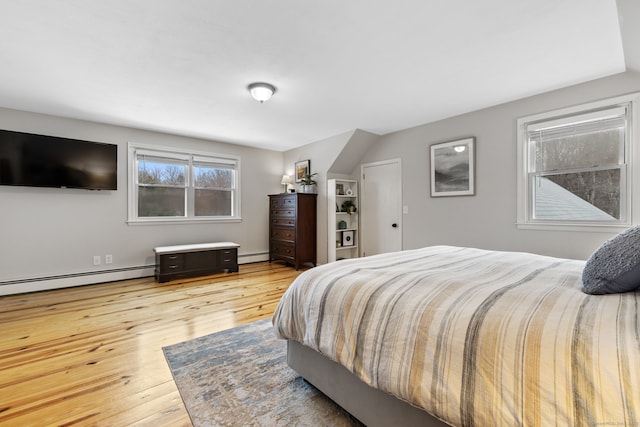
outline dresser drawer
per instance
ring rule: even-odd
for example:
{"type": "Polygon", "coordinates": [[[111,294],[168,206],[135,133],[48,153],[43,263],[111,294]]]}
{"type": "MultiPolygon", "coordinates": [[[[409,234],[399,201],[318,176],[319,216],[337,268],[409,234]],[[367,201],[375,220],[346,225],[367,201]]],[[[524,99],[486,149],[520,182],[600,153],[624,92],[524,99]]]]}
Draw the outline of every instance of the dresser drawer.
{"type": "Polygon", "coordinates": [[[291,227],[296,225],[296,219],[294,218],[271,218],[271,225],[274,226],[287,226],[291,227]]]}
{"type": "Polygon", "coordinates": [[[272,256],[276,256],[281,258],[285,258],[294,259],[295,255],[295,244],[287,242],[279,241],[272,241],[270,247],[270,251],[272,256]]]}
{"type": "Polygon", "coordinates": [[[291,227],[272,227],[270,234],[271,239],[276,240],[295,241],[295,228],[291,227]]]}
{"type": "Polygon", "coordinates": [[[271,211],[271,215],[272,217],[285,218],[295,218],[296,214],[296,212],[295,208],[281,208],[277,209],[272,209],[271,211]]]}
{"type": "Polygon", "coordinates": [[[270,206],[271,210],[292,209],[295,211],[296,205],[296,200],[295,196],[283,196],[281,197],[274,197],[270,199],[271,201],[270,206]]]}

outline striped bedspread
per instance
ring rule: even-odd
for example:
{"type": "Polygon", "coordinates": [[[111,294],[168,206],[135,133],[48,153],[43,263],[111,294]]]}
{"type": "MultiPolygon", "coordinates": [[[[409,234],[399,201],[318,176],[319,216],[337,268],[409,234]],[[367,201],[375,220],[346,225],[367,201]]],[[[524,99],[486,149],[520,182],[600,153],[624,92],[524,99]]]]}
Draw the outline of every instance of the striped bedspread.
{"type": "Polygon", "coordinates": [[[299,276],[282,298],[274,316],[276,332],[280,338],[297,340],[343,365],[366,383],[404,400],[455,426],[640,426],[640,292],[598,296],[581,293],[581,271],[585,262],[522,253],[500,252],[445,246],[435,246],[421,249],[341,261],[316,267],[299,276]]]}

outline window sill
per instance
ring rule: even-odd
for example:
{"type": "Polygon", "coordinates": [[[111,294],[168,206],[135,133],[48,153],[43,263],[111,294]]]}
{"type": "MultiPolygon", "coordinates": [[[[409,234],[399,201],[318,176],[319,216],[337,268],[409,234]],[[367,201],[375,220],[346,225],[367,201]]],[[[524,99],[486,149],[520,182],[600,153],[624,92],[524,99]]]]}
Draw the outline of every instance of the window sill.
{"type": "Polygon", "coordinates": [[[619,233],[633,226],[632,224],[586,224],[564,223],[541,223],[529,222],[525,223],[519,222],[516,225],[518,229],[527,230],[559,231],[584,232],[592,232],[619,233]]]}
{"type": "Polygon", "coordinates": [[[241,217],[235,217],[233,218],[175,218],[171,219],[167,218],[149,219],[143,219],[127,220],[126,223],[133,226],[146,225],[166,225],[189,224],[200,224],[223,223],[234,223],[243,221],[241,217]]]}

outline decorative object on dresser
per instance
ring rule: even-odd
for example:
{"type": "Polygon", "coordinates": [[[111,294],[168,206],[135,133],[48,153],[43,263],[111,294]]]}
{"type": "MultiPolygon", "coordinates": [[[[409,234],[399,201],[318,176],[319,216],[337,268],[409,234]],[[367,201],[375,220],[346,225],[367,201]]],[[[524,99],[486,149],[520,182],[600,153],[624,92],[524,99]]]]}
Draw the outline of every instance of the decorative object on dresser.
{"type": "Polygon", "coordinates": [[[308,174],[304,176],[300,183],[300,193],[308,193],[317,194],[317,181],[315,180],[316,172],[312,174],[308,174]]]}
{"type": "Polygon", "coordinates": [[[294,168],[295,166],[294,178],[295,176],[295,183],[301,183],[304,177],[310,174],[310,160],[302,160],[304,161],[299,161],[295,163],[294,168]]]}
{"type": "Polygon", "coordinates": [[[231,272],[238,272],[237,249],[240,245],[233,242],[219,242],[217,243],[209,243],[182,245],[158,247],[154,248],[155,256],[155,276],[157,281],[161,283],[175,279],[208,275],[225,269],[231,272]]]}
{"type": "Polygon", "coordinates": [[[359,255],[358,243],[359,237],[359,232],[358,227],[359,223],[358,212],[358,180],[329,179],[327,187],[328,217],[328,261],[330,262],[342,259],[351,258],[357,258],[359,255]]]}
{"type": "Polygon", "coordinates": [[[288,175],[283,175],[281,181],[281,185],[283,185],[283,193],[287,193],[288,186],[292,183],[291,177],[288,175]]]}
{"type": "Polygon", "coordinates": [[[269,225],[269,261],[280,260],[293,264],[297,270],[304,263],[316,264],[316,202],[317,194],[292,193],[294,194],[283,194],[269,195],[270,202],[269,225]]]}

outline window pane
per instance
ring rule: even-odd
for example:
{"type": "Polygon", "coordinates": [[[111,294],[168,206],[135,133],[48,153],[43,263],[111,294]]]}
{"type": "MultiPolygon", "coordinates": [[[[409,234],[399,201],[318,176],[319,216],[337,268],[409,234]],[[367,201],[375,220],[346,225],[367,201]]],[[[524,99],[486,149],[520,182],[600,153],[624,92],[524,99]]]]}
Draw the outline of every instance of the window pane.
{"type": "Polygon", "coordinates": [[[146,187],[142,186],[138,188],[138,217],[165,217],[169,216],[176,217],[181,217],[185,216],[185,195],[186,191],[184,188],[166,187],[146,187]]]}
{"type": "Polygon", "coordinates": [[[611,221],[620,219],[620,185],[621,173],[620,169],[592,171],[542,176],[535,176],[535,196],[534,219],[569,220],[611,221]]]}
{"type": "Polygon", "coordinates": [[[545,137],[544,134],[535,138],[534,148],[535,172],[544,171],[561,170],[592,167],[594,166],[618,164],[620,160],[620,150],[623,145],[624,127],[615,129],[595,130],[585,133],[578,133],[566,136],[550,138],[545,137]]]}
{"type": "Polygon", "coordinates": [[[169,161],[164,162],[153,160],[138,159],[138,184],[145,184],[172,185],[184,186],[186,182],[186,175],[187,165],[178,163],[173,163],[169,161]]]}
{"type": "Polygon", "coordinates": [[[209,188],[232,189],[234,186],[234,170],[228,168],[203,165],[194,165],[194,176],[195,186],[199,188],[209,188]]]}
{"type": "Polygon", "coordinates": [[[232,216],[232,191],[217,190],[197,189],[195,191],[195,216],[232,216]]]}

